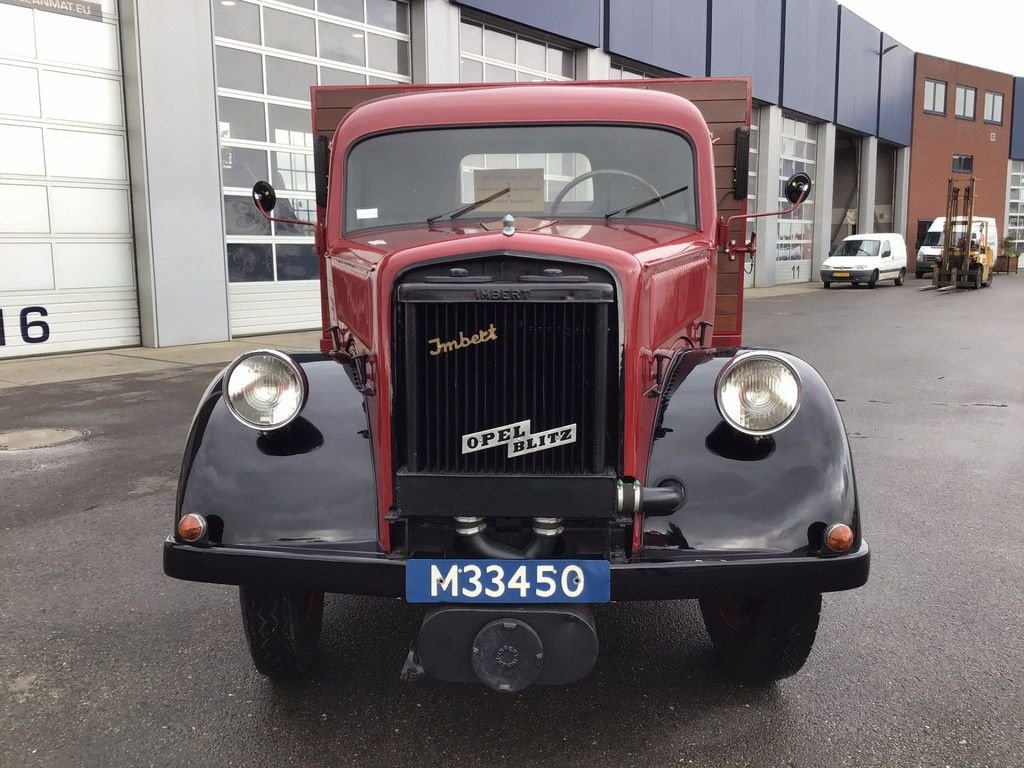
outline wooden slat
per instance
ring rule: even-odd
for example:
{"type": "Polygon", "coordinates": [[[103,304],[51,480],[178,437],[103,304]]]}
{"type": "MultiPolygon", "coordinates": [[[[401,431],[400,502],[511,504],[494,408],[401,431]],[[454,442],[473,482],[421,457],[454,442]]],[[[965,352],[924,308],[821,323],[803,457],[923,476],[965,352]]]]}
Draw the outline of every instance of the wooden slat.
{"type": "Polygon", "coordinates": [[[737,314],[738,298],[737,294],[719,294],[717,298],[717,315],[733,315],[737,314]]]}
{"type": "Polygon", "coordinates": [[[720,273],[718,277],[718,281],[716,293],[720,295],[735,294],[739,291],[739,273],[734,273],[730,274],[720,273]]]}

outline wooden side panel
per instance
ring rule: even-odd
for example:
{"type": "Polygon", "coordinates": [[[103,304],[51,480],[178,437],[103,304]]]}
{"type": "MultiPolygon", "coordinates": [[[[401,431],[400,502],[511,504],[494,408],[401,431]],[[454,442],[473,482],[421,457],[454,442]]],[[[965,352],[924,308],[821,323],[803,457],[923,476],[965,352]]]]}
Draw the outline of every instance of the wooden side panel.
{"type": "MultiPolygon", "coordinates": [[[[681,79],[618,81],[579,81],[561,84],[565,87],[607,86],[643,88],[668,92],[687,98],[699,108],[712,134],[718,209],[718,215],[726,218],[746,213],[746,199],[738,200],[732,194],[735,162],[736,128],[750,125],[750,81],[746,79],[681,79]]],[[[394,86],[336,86],[314,87],[312,93],[314,133],[331,138],[339,124],[350,110],[362,102],[379,97],[436,89],[494,87],[494,84],[411,84],[394,86]]],[[[732,260],[721,254],[718,260],[717,299],[714,332],[717,337],[728,336],[727,342],[738,343],[742,325],[742,297],[743,283],[739,273],[740,259],[732,260]]],[[[730,229],[730,239],[742,240],[745,230],[742,221],[735,221],[730,229]]]]}

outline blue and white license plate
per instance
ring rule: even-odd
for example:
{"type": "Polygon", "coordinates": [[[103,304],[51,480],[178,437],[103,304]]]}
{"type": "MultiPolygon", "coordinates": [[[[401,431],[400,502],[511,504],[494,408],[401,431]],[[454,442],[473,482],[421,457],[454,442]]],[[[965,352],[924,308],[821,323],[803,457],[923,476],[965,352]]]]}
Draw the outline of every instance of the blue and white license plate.
{"type": "Polygon", "coordinates": [[[483,604],[516,603],[530,604],[545,603],[601,603],[610,601],[610,564],[602,560],[566,560],[412,559],[406,563],[406,600],[411,603],[479,603],[483,604]]]}

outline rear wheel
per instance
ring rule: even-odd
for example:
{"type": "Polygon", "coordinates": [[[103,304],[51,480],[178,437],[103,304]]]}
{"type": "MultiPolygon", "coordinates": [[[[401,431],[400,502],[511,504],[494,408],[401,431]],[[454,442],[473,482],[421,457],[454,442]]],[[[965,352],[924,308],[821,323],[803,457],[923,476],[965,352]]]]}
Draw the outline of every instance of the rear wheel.
{"type": "Polygon", "coordinates": [[[879,273],[876,269],[872,274],[867,284],[868,288],[872,289],[875,288],[879,278],[879,273]]]}
{"type": "Polygon", "coordinates": [[[741,681],[752,683],[766,683],[792,676],[803,667],[814,643],[822,602],[820,593],[761,597],[706,598],[699,601],[705,625],[713,643],[716,656],[729,673],[741,681]]]}
{"type": "Polygon", "coordinates": [[[239,591],[243,624],[253,662],[258,671],[271,678],[286,678],[301,675],[309,669],[315,657],[321,631],[324,601],[324,593],[251,586],[241,586],[239,591]]]}
{"type": "Polygon", "coordinates": [[[898,275],[894,280],[894,286],[900,286],[904,285],[906,269],[901,269],[898,275]]]}

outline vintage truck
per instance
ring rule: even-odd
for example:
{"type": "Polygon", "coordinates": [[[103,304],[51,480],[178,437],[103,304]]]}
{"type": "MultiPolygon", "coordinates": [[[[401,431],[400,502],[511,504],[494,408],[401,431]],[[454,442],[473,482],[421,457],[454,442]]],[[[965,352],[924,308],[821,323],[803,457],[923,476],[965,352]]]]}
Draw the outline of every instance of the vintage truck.
{"type": "MultiPolygon", "coordinates": [[[[263,348],[241,356],[217,375],[201,399],[184,450],[173,531],[163,544],[164,571],[175,578],[238,585],[245,632],[256,669],[272,677],[302,674],[314,661],[326,592],[393,597],[428,606],[402,673],[447,681],[480,681],[501,692],[580,680],[599,655],[594,603],[697,598],[717,656],[731,673],[744,681],[773,681],[800,670],[814,643],[823,593],[859,587],[869,576],[869,549],[862,536],[853,466],[844,426],[828,386],[808,363],[785,352],[741,348],[743,258],[748,169],[749,79],[671,80],[479,86],[313,87],[312,92],[317,214],[314,229],[321,270],[323,330],[320,350],[297,355],[263,348]]],[[[811,180],[801,175],[779,185],[794,208],[808,195],[811,180]]],[[[272,219],[277,193],[264,181],[254,187],[253,204],[272,219]]]]}

